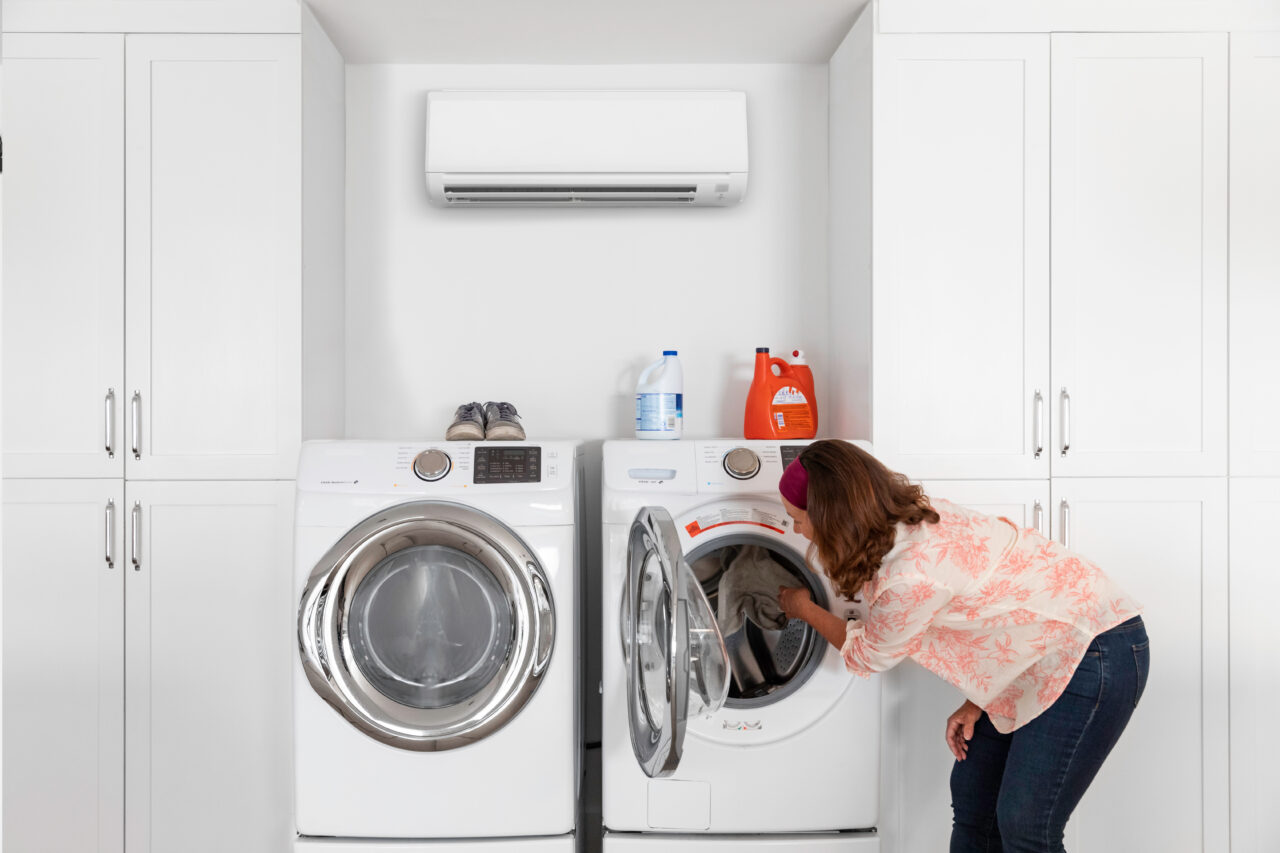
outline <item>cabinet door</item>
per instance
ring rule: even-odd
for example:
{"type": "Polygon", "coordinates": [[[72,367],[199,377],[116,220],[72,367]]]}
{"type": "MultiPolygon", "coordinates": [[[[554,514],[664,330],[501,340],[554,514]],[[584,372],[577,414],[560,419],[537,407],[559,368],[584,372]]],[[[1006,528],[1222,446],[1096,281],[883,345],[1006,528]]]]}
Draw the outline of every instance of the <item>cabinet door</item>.
{"type": "Polygon", "coordinates": [[[1225,475],[1226,467],[1227,36],[1223,34],[1111,35],[1054,34],[1052,64],[1052,422],[1056,432],[1053,454],[1053,476],[1225,475]]]}
{"type": "Polygon", "coordinates": [[[882,37],[876,43],[874,95],[873,240],[873,442],[888,463],[917,477],[1048,477],[1048,436],[1048,205],[1049,123],[1048,35],[882,37]]]}
{"type": "Polygon", "coordinates": [[[293,646],[291,538],[292,482],[152,483],[129,483],[130,565],[126,573],[126,788],[126,849],[131,853],[225,853],[279,853],[292,838],[291,665],[293,646]]]}
{"type": "Polygon", "coordinates": [[[123,485],[118,479],[48,481],[5,480],[3,484],[3,849],[11,851],[84,851],[88,853],[120,853],[123,844],[124,762],[124,618],[123,485]]]}
{"type": "MultiPolygon", "coordinates": [[[[882,727],[884,790],[881,835],[894,838],[893,849],[905,853],[948,850],[952,815],[949,779],[954,760],[943,740],[945,721],[964,701],[964,697],[951,685],[909,659],[883,675],[882,727]]],[[[1049,481],[923,481],[927,494],[994,515],[1002,515],[1022,527],[1037,527],[1037,520],[1044,532],[1048,532],[1049,481]]]]}
{"type": "Polygon", "coordinates": [[[297,36],[128,36],[127,43],[126,210],[126,367],[130,430],[129,478],[292,478],[300,439],[301,327],[300,272],[300,117],[299,48],[297,36]]]}
{"type": "Polygon", "coordinates": [[[1280,476],[1280,385],[1275,368],[1280,364],[1280,337],[1275,334],[1275,321],[1280,312],[1280,170],[1280,33],[1231,35],[1231,258],[1230,262],[1231,384],[1231,474],[1280,476]]]}
{"type": "Polygon", "coordinates": [[[1230,552],[1231,556],[1230,609],[1231,799],[1231,836],[1233,853],[1270,853],[1280,848],[1280,818],[1274,805],[1280,801],[1280,748],[1273,734],[1273,711],[1280,706],[1280,667],[1276,664],[1274,634],[1275,602],[1280,601],[1280,579],[1270,538],[1280,511],[1280,479],[1231,480],[1230,552]]]}
{"type": "Polygon", "coordinates": [[[8,163],[4,191],[2,351],[4,400],[3,430],[4,474],[8,477],[118,477],[123,469],[119,423],[123,376],[123,292],[124,144],[123,37],[118,35],[3,35],[4,92],[4,133],[8,163]]]}
{"type": "Polygon", "coordinates": [[[1227,487],[1226,478],[1053,479],[1055,537],[1102,567],[1118,585],[1142,604],[1152,647],[1152,664],[1146,692],[1129,725],[1067,826],[1066,848],[1082,850],[1192,850],[1219,853],[1228,835],[1228,714],[1227,487]]]}

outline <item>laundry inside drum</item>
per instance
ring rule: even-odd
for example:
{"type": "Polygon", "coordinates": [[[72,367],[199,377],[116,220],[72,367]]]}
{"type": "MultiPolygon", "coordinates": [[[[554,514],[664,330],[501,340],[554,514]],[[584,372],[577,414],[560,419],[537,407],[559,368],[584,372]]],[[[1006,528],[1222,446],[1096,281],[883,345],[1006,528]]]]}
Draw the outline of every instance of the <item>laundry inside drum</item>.
{"type": "Polygon", "coordinates": [[[825,651],[825,640],[801,619],[786,619],[776,601],[777,586],[806,587],[819,606],[828,606],[826,591],[815,575],[805,567],[803,555],[765,538],[747,535],[721,538],[690,553],[689,563],[717,616],[730,661],[731,679],[726,707],[759,707],[775,703],[799,688],[814,673],[825,651]]]}

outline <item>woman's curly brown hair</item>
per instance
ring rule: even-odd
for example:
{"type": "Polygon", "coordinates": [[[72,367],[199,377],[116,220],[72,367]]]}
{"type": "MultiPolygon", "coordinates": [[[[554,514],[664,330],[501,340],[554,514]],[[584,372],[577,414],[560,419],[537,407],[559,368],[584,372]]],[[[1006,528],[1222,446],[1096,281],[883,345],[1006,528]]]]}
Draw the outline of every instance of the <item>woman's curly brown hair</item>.
{"type": "Polygon", "coordinates": [[[896,524],[938,523],[940,516],[932,507],[921,486],[913,484],[903,475],[890,470],[867,452],[848,442],[836,440],[820,440],[807,447],[797,458],[808,474],[807,513],[813,532],[810,561],[815,554],[839,594],[848,599],[856,599],[865,583],[871,579],[894,544],[896,524]]]}

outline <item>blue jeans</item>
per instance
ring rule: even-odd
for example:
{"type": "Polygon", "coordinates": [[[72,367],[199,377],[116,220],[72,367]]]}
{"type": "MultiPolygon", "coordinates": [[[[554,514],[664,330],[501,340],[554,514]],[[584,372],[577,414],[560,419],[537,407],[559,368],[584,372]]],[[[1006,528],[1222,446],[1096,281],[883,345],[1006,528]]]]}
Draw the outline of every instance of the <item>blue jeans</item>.
{"type": "Polygon", "coordinates": [[[1141,617],[1136,617],[1095,637],[1063,694],[1043,713],[1008,735],[997,732],[985,712],[976,724],[965,760],[955,762],[950,780],[954,818],[950,853],[1060,853],[1063,849],[1064,826],[1123,731],[1146,686],[1149,669],[1149,642],[1141,617]]]}

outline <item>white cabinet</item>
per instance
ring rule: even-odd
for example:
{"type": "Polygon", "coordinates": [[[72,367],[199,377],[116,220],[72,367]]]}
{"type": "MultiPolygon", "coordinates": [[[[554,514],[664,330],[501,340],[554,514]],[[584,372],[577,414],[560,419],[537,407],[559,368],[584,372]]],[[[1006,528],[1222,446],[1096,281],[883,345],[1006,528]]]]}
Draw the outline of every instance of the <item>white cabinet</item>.
{"type": "MultiPolygon", "coordinates": [[[[857,28],[833,58],[832,154],[869,161],[872,204],[865,221],[839,197],[855,190],[857,170],[833,165],[832,241],[833,339],[858,308],[872,312],[870,436],[888,465],[922,478],[1041,478],[1051,476],[1214,476],[1227,473],[1227,37],[1223,34],[862,35],[857,28]],[[861,99],[869,99],[873,144],[861,148],[845,138],[861,100],[845,98],[837,73],[871,74],[861,99]],[[849,300],[870,275],[868,298],[849,300]],[[866,257],[848,249],[870,235],[866,257]]],[[[838,364],[833,370],[837,383],[857,388],[861,366],[838,364]]]]}
{"type": "Polygon", "coordinates": [[[155,851],[279,853],[291,838],[290,712],[292,483],[130,483],[108,480],[4,481],[4,850],[155,851]]]}
{"type": "Polygon", "coordinates": [[[1231,475],[1280,476],[1280,390],[1280,337],[1275,334],[1275,319],[1280,316],[1280,184],[1280,70],[1280,33],[1231,35],[1231,203],[1230,264],[1231,398],[1230,413],[1231,475]]]}
{"type": "Polygon", "coordinates": [[[124,391],[124,118],[123,35],[3,35],[5,156],[3,291],[3,469],[6,477],[118,477],[124,471],[119,404],[124,391]]]}
{"type": "Polygon", "coordinates": [[[921,477],[1048,477],[1049,273],[1049,40],[1047,35],[984,36],[885,36],[874,42],[873,144],[873,441],[889,465],[921,477]]]}
{"type": "Polygon", "coordinates": [[[1227,35],[1220,34],[1055,34],[1052,38],[1052,211],[1051,215],[1053,475],[1069,476],[1226,475],[1227,380],[1227,35]]]}
{"type": "MultiPolygon", "coordinates": [[[[957,689],[909,659],[883,675],[882,712],[882,815],[880,827],[887,853],[922,853],[948,850],[952,816],[949,780],[954,760],[943,739],[946,718],[965,701],[957,689]]],[[[1023,527],[1037,527],[1048,534],[1049,481],[923,481],[928,496],[940,498],[990,514],[1003,516],[1023,527]]]]}
{"type": "Polygon", "coordinates": [[[1280,848],[1280,818],[1274,805],[1280,801],[1280,750],[1274,737],[1274,710],[1280,706],[1280,667],[1276,663],[1274,634],[1275,602],[1280,601],[1280,580],[1271,539],[1280,510],[1280,479],[1232,479],[1230,492],[1231,510],[1230,528],[1231,580],[1230,586],[1231,834],[1233,853],[1270,853],[1280,848]]]}
{"type": "Polygon", "coordinates": [[[6,391],[4,473],[14,477],[125,476],[132,478],[291,478],[301,437],[301,189],[300,62],[298,36],[5,35],[5,128],[13,182],[5,198],[4,382],[6,391]]]}
{"type": "Polygon", "coordinates": [[[118,479],[44,481],[5,480],[3,484],[3,758],[3,849],[9,851],[80,851],[84,853],[121,853],[124,834],[124,665],[125,573],[123,485],[118,479]]]}
{"type": "Polygon", "coordinates": [[[130,406],[138,393],[140,458],[130,456],[126,467],[131,477],[289,478],[294,474],[301,429],[300,68],[297,36],[128,36],[126,47],[126,329],[126,377],[130,406]]]}
{"type": "Polygon", "coordinates": [[[1055,536],[1098,565],[1145,608],[1144,617],[1151,640],[1151,668],[1146,693],[1122,737],[1067,826],[1066,848],[1082,850],[1171,850],[1216,853],[1225,849],[1229,826],[1228,769],[1228,683],[1227,482],[1225,478],[1057,479],[1052,482],[1055,536]]]}
{"type": "Polygon", "coordinates": [[[291,662],[294,647],[291,562],[293,486],[292,482],[152,483],[130,483],[127,494],[130,547],[125,594],[125,834],[127,853],[161,853],[178,850],[190,853],[279,853],[293,838],[291,750],[291,662]]]}

